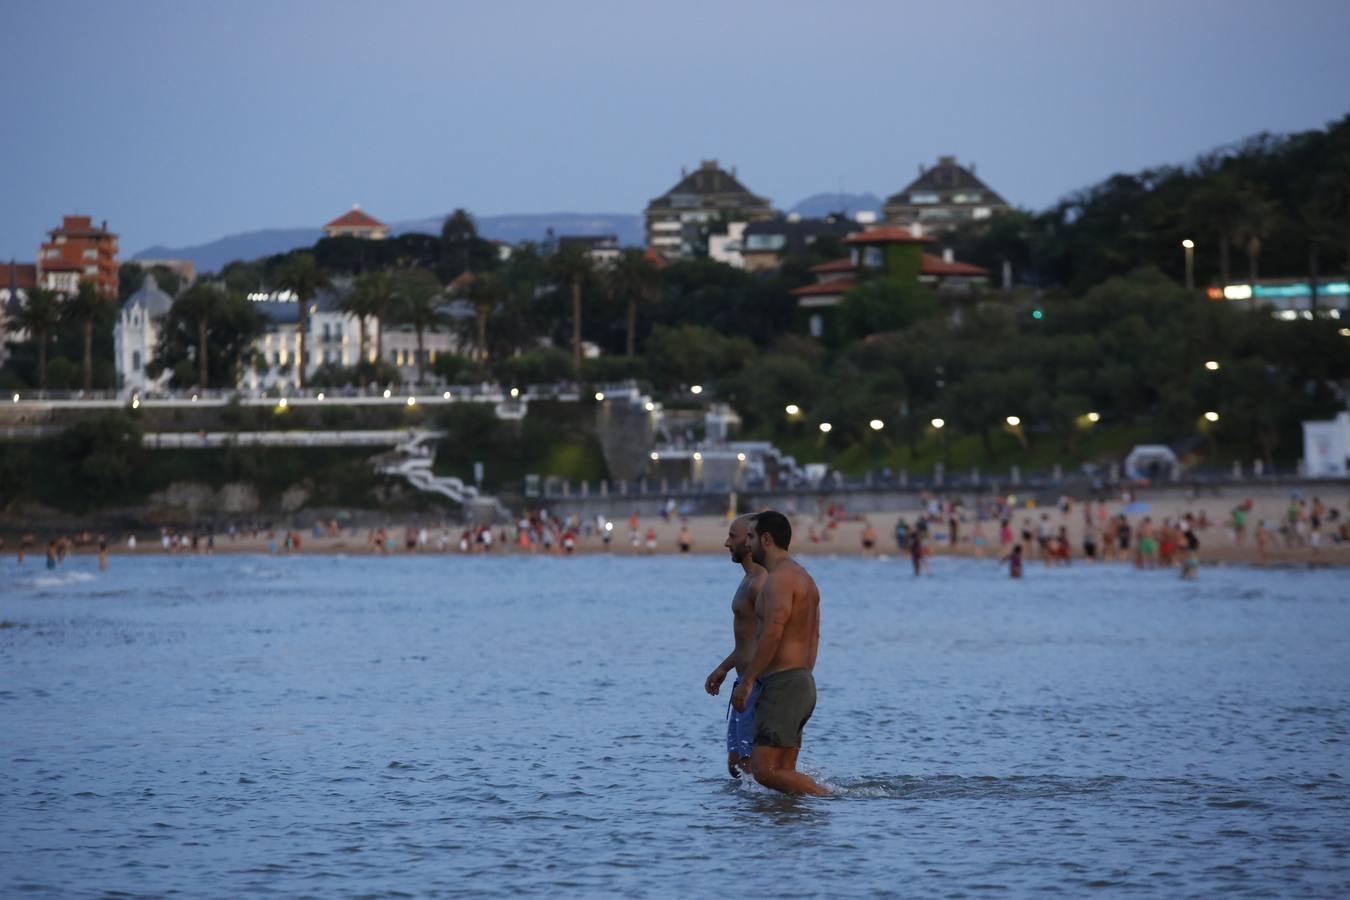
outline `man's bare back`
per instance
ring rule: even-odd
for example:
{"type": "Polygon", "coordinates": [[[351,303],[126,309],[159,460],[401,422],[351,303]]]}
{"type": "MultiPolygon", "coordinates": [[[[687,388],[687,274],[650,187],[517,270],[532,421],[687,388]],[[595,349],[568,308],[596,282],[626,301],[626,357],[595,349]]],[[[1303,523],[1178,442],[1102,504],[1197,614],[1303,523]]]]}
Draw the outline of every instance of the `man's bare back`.
{"type": "Polygon", "coordinates": [[[814,669],[818,649],[820,620],[819,593],[813,579],[800,564],[788,557],[767,576],[755,605],[756,627],[756,641],[764,632],[770,616],[782,621],[776,652],[759,678],[792,668],[814,669]]]}

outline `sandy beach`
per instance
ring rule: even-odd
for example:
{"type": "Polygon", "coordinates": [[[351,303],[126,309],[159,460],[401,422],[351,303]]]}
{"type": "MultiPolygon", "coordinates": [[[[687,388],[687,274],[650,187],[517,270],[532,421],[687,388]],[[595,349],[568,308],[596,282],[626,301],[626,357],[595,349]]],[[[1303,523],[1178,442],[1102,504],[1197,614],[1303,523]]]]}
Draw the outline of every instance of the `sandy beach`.
{"type": "MultiPolygon", "coordinates": [[[[1196,520],[1202,561],[1308,565],[1350,565],[1350,541],[1336,541],[1333,536],[1350,511],[1345,498],[1323,497],[1328,509],[1338,508],[1340,518],[1323,520],[1316,546],[1308,523],[1302,535],[1285,526],[1290,503],[1287,493],[1190,497],[1179,491],[1153,492],[1126,516],[1136,532],[1146,516],[1156,524],[1191,513],[1196,520]],[[1241,540],[1232,529],[1232,508],[1249,499],[1252,503],[1241,540]],[[1263,549],[1259,547],[1255,532],[1263,521],[1267,529],[1263,549]]],[[[912,509],[851,514],[846,506],[836,506],[833,517],[788,511],[794,526],[793,552],[803,555],[901,555],[894,534],[898,519],[913,524],[919,513],[912,509]],[[863,532],[869,522],[877,537],[872,549],[863,547],[863,532]]],[[[629,520],[615,520],[608,545],[590,520],[578,535],[574,552],[640,555],[680,553],[679,536],[687,527],[691,554],[723,553],[728,520],[722,516],[658,517],[639,518],[635,546],[629,520]],[[655,534],[655,548],[648,547],[648,530],[655,534]]],[[[996,559],[1006,551],[1000,545],[998,520],[979,517],[973,504],[962,507],[956,542],[951,541],[946,513],[930,526],[929,548],[934,555],[984,556],[996,559]]],[[[1072,503],[1069,508],[1017,506],[1010,517],[1015,542],[1020,542],[1023,527],[1036,534],[1043,517],[1053,531],[1066,528],[1074,561],[1083,559],[1084,512],[1082,503],[1072,503]]],[[[462,525],[427,519],[400,521],[393,518],[383,525],[397,555],[408,554],[405,537],[409,527],[419,536],[424,528],[427,540],[410,552],[458,554],[462,525]]],[[[300,532],[299,554],[377,554],[371,542],[372,527],[345,527],[318,535],[312,526],[300,532]]],[[[209,553],[283,553],[285,530],[251,532],[215,533],[209,553]]],[[[129,549],[126,534],[107,534],[110,554],[164,554],[160,534],[150,531],[138,532],[135,550],[129,549]]],[[[1101,506],[1109,518],[1130,507],[1123,498],[1090,506],[1094,527],[1102,519],[1101,506]]],[[[525,552],[515,545],[503,547],[501,526],[495,526],[491,554],[548,553],[541,545],[525,552]]],[[[29,559],[41,565],[48,535],[40,533],[28,553],[29,559]]],[[[76,555],[97,553],[97,535],[71,548],[76,555]]],[[[3,552],[12,555],[17,552],[18,537],[11,534],[3,552]]],[[[1034,538],[1026,549],[1028,562],[1038,561],[1034,538]]],[[[199,535],[198,552],[207,552],[207,540],[199,535]]],[[[191,554],[189,547],[175,552],[191,554]]]]}

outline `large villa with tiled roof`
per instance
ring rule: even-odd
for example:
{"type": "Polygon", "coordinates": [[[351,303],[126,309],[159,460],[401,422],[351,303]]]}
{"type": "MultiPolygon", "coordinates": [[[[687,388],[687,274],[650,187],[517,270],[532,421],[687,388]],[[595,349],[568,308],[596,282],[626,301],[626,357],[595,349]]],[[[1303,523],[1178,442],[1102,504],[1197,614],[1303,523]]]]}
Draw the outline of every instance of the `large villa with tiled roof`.
{"type": "Polygon", "coordinates": [[[390,232],[390,227],[361,210],[359,204],[354,204],[351,210],[323,226],[326,236],[331,238],[346,236],[374,240],[386,239],[390,232]]]}
{"type": "Polygon", "coordinates": [[[920,175],[904,189],[888,198],[883,207],[883,216],[886,222],[906,226],[918,224],[928,231],[947,231],[966,223],[982,221],[1012,208],[1006,201],[976,176],[974,163],[962,167],[953,156],[940,156],[937,165],[930,168],[920,167],[920,175]]]}
{"type": "Polygon", "coordinates": [[[655,250],[666,260],[674,261],[690,254],[695,234],[701,225],[723,215],[745,221],[755,221],[771,217],[773,213],[770,201],[749,191],[738,179],[734,167],[729,171],[720,168],[716,160],[704,160],[694,172],[682,172],[681,180],[667,192],[649,202],[645,214],[648,247],[655,250]]]}

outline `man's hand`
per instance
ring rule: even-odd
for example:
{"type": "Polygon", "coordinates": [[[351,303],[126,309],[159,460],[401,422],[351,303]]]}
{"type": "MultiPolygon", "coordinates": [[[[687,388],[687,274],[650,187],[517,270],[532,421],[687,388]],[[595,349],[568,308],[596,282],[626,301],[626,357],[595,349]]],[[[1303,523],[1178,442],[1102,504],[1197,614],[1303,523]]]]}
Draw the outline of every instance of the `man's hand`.
{"type": "Polygon", "coordinates": [[[721,686],[728,672],[720,667],[709,674],[705,682],[705,689],[707,693],[714,696],[718,694],[721,686]]]}
{"type": "Polygon", "coordinates": [[[744,680],[734,688],[731,698],[731,703],[734,709],[738,712],[743,712],[747,709],[749,698],[754,686],[753,680],[744,680]]]}

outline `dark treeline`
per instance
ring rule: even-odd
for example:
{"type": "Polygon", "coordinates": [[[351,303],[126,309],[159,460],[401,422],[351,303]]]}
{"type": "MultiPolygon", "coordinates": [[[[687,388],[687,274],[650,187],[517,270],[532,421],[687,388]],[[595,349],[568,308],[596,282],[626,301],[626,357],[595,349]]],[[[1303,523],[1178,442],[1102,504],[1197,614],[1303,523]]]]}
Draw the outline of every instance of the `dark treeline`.
{"type": "Polygon", "coordinates": [[[1038,213],[1022,211],[998,218],[986,228],[972,228],[955,236],[958,257],[997,270],[1007,258],[1024,283],[1081,291],[1143,265],[1154,266],[1179,282],[1184,276],[1183,239],[1196,241],[1195,274],[1197,284],[1221,284],[1261,277],[1304,276],[1321,273],[1344,277],[1350,257],[1350,119],[1349,115],[1324,129],[1283,136],[1262,134],[1210,152],[1183,166],[1164,166],[1132,174],[1119,174],[1071,195],[1049,209],[1038,213]]]}

